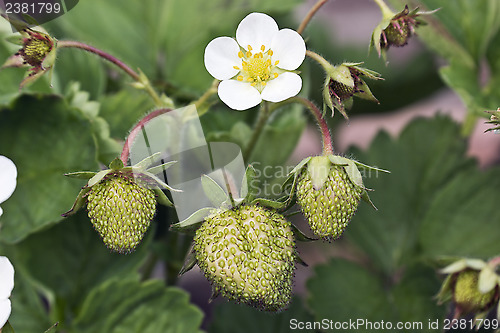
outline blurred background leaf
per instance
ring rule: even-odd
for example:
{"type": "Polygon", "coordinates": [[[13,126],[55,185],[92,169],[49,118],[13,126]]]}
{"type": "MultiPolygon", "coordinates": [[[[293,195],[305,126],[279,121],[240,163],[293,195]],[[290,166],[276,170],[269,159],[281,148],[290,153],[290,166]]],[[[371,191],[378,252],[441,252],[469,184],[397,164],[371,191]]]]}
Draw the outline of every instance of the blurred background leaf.
{"type": "Polygon", "coordinates": [[[165,287],[161,281],[152,281],[142,282],[120,278],[105,283],[88,294],[79,315],[75,320],[75,326],[71,332],[103,332],[116,333],[120,332],[127,333],[147,333],[170,332],[186,333],[203,332],[199,329],[204,314],[196,307],[189,303],[189,295],[184,291],[175,287],[165,287]],[[102,316],[105,312],[108,316],[102,316]]]}
{"type": "MultiPolygon", "coordinates": [[[[244,305],[231,303],[224,300],[217,304],[215,308],[212,321],[209,332],[214,333],[249,332],[272,333],[284,333],[289,332],[293,323],[303,322],[312,321],[313,319],[304,306],[303,300],[299,297],[295,297],[287,310],[279,313],[270,313],[257,310],[244,305]]],[[[309,330],[305,329],[300,332],[314,332],[314,330],[309,330]]]]}
{"type": "Polygon", "coordinates": [[[95,157],[94,141],[91,122],[83,116],[81,112],[71,107],[60,97],[53,95],[22,95],[11,103],[9,107],[0,110],[0,152],[14,161],[18,170],[17,187],[12,197],[2,205],[4,213],[0,219],[2,226],[0,241],[16,242],[46,226],[60,221],[63,212],[71,207],[79,191],[78,187],[83,185],[63,176],[64,173],[83,170],[94,171],[98,169],[95,157]]]}

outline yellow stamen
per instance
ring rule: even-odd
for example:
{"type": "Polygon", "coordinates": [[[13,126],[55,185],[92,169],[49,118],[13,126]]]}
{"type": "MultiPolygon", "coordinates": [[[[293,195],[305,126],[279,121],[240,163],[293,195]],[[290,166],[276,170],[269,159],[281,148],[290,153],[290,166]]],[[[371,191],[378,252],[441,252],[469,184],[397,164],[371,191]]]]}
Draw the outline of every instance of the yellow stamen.
{"type": "Polygon", "coordinates": [[[246,52],[246,57],[248,58],[252,56],[252,53],[249,51],[246,52]]]}
{"type": "Polygon", "coordinates": [[[250,51],[252,51],[252,47],[249,45],[248,44],[247,49],[250,51]]]}
{"type": "Polygon", "coordinates": [[[253,78],[249,78],[251,77],[247,78],[248,83],[249,82],[253,82],[254,81],[253,78]]]}
{"type": "Polygon", "coordinates": [[[274,73],[274,78],[276,78],[280,75],[278,73],[274,73]]]}
{"type": "Polygon", "coordinates": [[[238,70],[241,69],[237,66],[233,66],[234,69],[238,70]]]}
{"type": "Polygon", "coordinates": [[[241,58],[244,56],[244,53],[241,51],[238,52],[238,57],[241,58]]]}
{"type": "Polygon", "coordinates": [[[256,82],[254,82],[250,84],[252,85],[250,86],[255,86],[256,84],[256,82]]]}
{"type": "Polygon", "coordinates": [[[279,61],[278,59],[276,62],[275,60],[275,66],[278,65],[279,61]]]}
{"type": "Polygon", "coordinates": [[[273,51],[271,50],[269,50],[268,53],[269,56],[272,56],[273,55],[273,51]]]}
{"type": "Polygon", "coordinates": [[[266,86],[267,83],[264,81],[260,83],[264,86],[266,86]]]}
{"type": "Polygon", "coordinates": [[[264,52],[265,51],[265,47],[263,44],[261,47],[261,51],[264,52]]]}
{"type": "Polygon", "coordinates": [[[243,81],[243,75],[242,77],[241,75],[237,77],[238,82],[239,81],[243,81]]]}

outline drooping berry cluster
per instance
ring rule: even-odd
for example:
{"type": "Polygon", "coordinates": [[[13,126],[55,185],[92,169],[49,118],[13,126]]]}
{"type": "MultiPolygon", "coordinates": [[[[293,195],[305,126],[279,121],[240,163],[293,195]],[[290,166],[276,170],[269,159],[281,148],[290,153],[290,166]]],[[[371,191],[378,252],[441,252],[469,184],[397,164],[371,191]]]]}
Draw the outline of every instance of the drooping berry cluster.
{"type": "Polygon", "coordinates": [[[99,233],[107,247],[114,251],[122,253],[132,252],[142,239],[150,224],[155,214],[156,208],[156,199],[153,191],[139,185],[125,175],[116,172],[107,175],[101,182],[93,186],[87,196],[87,203],[88,215],[94,227],[99,233]]]}
{"type": "Polygon", "coordinates": [[[224,297],[268,311],[277,311],[286,307],[290,300],[293,271],[295,267],[295,246],[293,234],[289,222],[281,215],[259,206],[242,205],[209,217],[205,221],[197,231],[194,240],[194,248],[198,264],[206,276],[212,283],[216,293],[221,293],[224,297]]]}
{"type": "Polygon", "coordinates": [[[342,166],[331,165],[330,171],[326,180],[320,188],[315,188],[310,174],[307,170],[303,170],[298,179],[297,186],[297,201],[308,221],[312,231],[318,236],[327,241],[331,241],[340,237],[357,209],[362,193],[363,189],[353,183],[350,179],[342,166]]]}

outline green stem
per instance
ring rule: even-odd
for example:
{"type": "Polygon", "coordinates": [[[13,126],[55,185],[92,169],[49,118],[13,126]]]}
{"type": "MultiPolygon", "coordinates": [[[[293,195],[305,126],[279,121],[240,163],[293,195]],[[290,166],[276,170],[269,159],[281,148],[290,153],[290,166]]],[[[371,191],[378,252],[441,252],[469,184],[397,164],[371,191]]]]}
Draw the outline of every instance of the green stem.
{"type": "Polygon", "coordinates": [[[217,89],[220,82],[219,80],[214,80],[211,86],[199,99],[194,102],[194,104],[198,111],[198,115],[201,117],[204,114],[210,109],[206,108],[200,111],[200,107],[213,95],[218,91],[217,89]]]}
{"type": "Polygon", "coordinates": [[[316,13],[328,0],[318,0],[314,6],[312,7],[299,26],[297,30],[297,33],[302,34],[308,24],[312,18],[316,13]]]}
{"type": "Polygon", "coordinates": [[[309,100],[305,98],[296,96],[288,99],[282,102],[274,104],[270,111],[270,113],[282,106],[292,103],[299,103],[307,107],[307,108],[311,113],[314,117],[319,127],[321,133],[322,139],[322,155],[330,155],[334,152],[332,140],[328,125],[326,121],[323,116],[322,112],[318,109],[314,103],[309,100]]]}
{"type": "Polygon", "coordinates": [[[393,12],[387,5],[383,0],[373,0],[379,7],[381,11],[384,18],[389,17],[391,17],[395,15],[393,12]]]}
{"type": "Polygon", "coordinates": [[[312,51],[308,50],[306,50],[306,55],[317,62],[328,72],[332,69],[334,68],[334,66],[328,62],[328,61],[318,54],[312,51]]]}
{"type": "Polygon", "coordinates": [[[257,122],[254,129],[253,134],[245,150],[243,155],[244,161],[248,161],[252,154],[258,140],[269,117],[271,113],[267,102],[264,102],[261,106],[258,117],[257,122]]]}
{"type": "Polygon", "coordinates": [[[162,106],[164,104],[156,92],[153,88],[148,80],[137,73],[124,63],[115,57],[101,50],[86,44],[76,41],[59,41],[57,45],[58,48],[75,48],[84,50],[91,53],[95,54],[104,59],[112,63],[121,69],[132,78],[137,82],[142,84],[157,106],[162,106]]]}
{"type": "Polygon", "coordinates": [[[142,132],[142,130],[147,123],[153,119],[165,113],[172,111],[172,109],[167,108],[158,109],[153,111],[142,118],[132,129],[127,137],[123,147],[120,159],[126,167],[128,165],[128,161],[130,153],[130,148],[136,137],[138,133],[142,132]]]}

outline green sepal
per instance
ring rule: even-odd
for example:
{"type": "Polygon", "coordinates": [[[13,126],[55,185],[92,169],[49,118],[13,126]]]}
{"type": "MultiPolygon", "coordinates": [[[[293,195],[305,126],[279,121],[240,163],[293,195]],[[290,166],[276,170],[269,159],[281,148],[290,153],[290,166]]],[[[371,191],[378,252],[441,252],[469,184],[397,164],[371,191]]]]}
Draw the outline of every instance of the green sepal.
{"type": "Polygon", "coordinates": [[[361,196],[362,200],[369,204],[376,210],[378,210],[378,209],[373,203],[370,198],[366,189],[364,189],[361,196]]]}
{"type": "Polygon", "coordinates": [[[263,198],[255,198],[251,203],[251,205],[260,205],[265,207],[270,208],[277,210],[284,208],[286,205],[286,203],[284,202],[280,202],[267,199],[263,198]]]}
{"type": "Polygon", "coordinates": [[[192,243],[190,248],[185,258],[184,263],[181,269],[178,274],[178,276],[180,276],[190,270],[196,265],[197,261],[196,257],[196,253],[194,249],[194,243],[192,243]]]}
{"type": "Polygon", "coordinates": [[[8,320],[3,327],[0,327],[0,333],[15,333],[14,329],[13,328],[9,322],[8,320]]]}
{"type": "Polygon", "coordinates": [[[173,204],[162,190],[158,188],[154,188],[151,190],[153,190],[156,196],[156,199],[158,203],[165,206],[171,207],[175,206],[173,204]]]}
{"type": "Polygon", "coordinates": [[[108,170],[102,170],[98,172],[88,181],[87,186],[87,187],[91,187],[98,183],[108,174],[113,170],[106,169],[108,170]]]}
{"type": "Polygon", "coordinates": [[[157,152],[145,158],[133,166],[133,170],[140,171],[138,172],[144,171],[151,165],[160,157],[161,153],[159,152],[157,152]]]}
{"type": "Polygon", "coordinates": [[[39,24],[37,20],[33,17],[27,14],[24,14],[23,12],[22,16],[25,21],[30,25],[39,26],[39,24]]]}
{"type": "Polygon", "coordinates": [[[228,194],[224,191],[220,185],[207,175],[202,175],[201,180],[202,187],[206,196],[210,201],[216,208],[228,208],[226,207],[222,207],[224,203],[228,204],[230,199],[228,194]]]}
{"type": "Polygon", "coordinates": [[[16,30],[20,32],[28,28],[28,23],[25,22],[17,19],[16,18],[12,18],[3,13],[2,12],[1,16],[12,24],[16,30]]]}
{"type": "Polygon", "coordinates": [[[347,86],[351,88],[354,88],[355,83],[350,71],[349,67],[344,64],[334,66],[332,70],[327,73],[329,77],[329,79],[331,79],[347,86]]]}
{"type": "Polygon", "coordinates": [[[160,186],[172,192],[182,192],[182,190],[175,189],[165,183],[155,175],[146,171],[144,171],[140,174],[149,178],[155,182],[160,186]]]}
{"type": "Polygon", "coordinates": [[[358,66],[364,64],[363,62],[359,62],[357,63],[346,63],[342,64],[350,68],[353,68],[358,71],[362,75],[369,79],[382,80],[381,74],[375,71],[362,67],[358,66]]]}
{"type": "Polygon", "coordinates": [[[77,197],[71,209],[65,213],[61,214],[62,217],[66,217],[71,215],[75,213],[86,204],[86,196],[91,189],[90,187],[86,187],[82,188],[77,197]]]}
{"type": "Polygon", "coordinates": [[[13,44],[21,46],[23,46],[24,42],[24,38],[22,36],[15,34],[17,35],[12,35],[5,38],[6,41],[13,44]]]}
{"type": "Polygon", "coordinates": [[[481,312],[475,315],[474,319],[474,323],[473,328],[474,326],[477,332],[481,327],[482,327],[487,316],[489,312],[489,310],[486,311],[482,312],[481,312]]]}
{"type": "Polygon", "coordinates": [[[306,267],[310,266],[302,259],[297,251],[295,251],[295,259],[296,263],[297,263],[305,267],[306,267]]]}
{"type": "Polygon", "coordinates": [[[259,189],[252,186],[252,182],[256,177],[256,170],[251,164],[247,166],[242,182],[242,184],[240,194],[241,197],[244,197],[246,202],[250,202],[254,200],[257,196],[259,189]]]}
{"type": "Polygon", "coordinates": [[[288,196],[287,202],[288,206],[291,206],[294,196],[296,188],[296,185],[297,179],[301,172],[304,167],[312,158],[311,156],[306,158],[299,162],[289,174],[287,178],[281,187],[283,191],[285,189],[286,185],[292,182],[292,186],[289,197],[288,196]]]}
{"type": "Polygon", "coordinates": [[[327,180],[330,173],[331,167],[331,162],[328,156],[316,156],[312,157],[307,165],[307,171],[311,177],[311,182],[314,189],[317,190],[321,189],[327,180]]]}
{"type": "Polygon", "coordinates": [[[176,163],[178,162],[176,161],[170,161],[154,167],[152,167],[146,170],[148,173],[155,174],[155,175],[166,170],[176,163]]]}
{"type": "Polygon", "coordinates": [[[478,279],[478,288],[481,293],[485,294],[489,292],[496,287],[499,281],[499,277],[498,276],[492,268],[491,266],[487,265],[480,271],[478,279]]]}
{"type": "Polygon", "coordinates": [[[212,287],[212,290],[210,298],[208,299],[208,303],[210,303],[214,301],[220,294],[220,291],[218,290],[214,287],[212,287]]]}
{"type": "Polygon", "coordinates": [[[441,287],[439,292],[435,297],[437,300],[439,305],[449,301],[453,298],[453,292],[452,290],[454,279],[453,275],[448,275],[444,281],[441,287]]]}
{"type": "Polygon", "coordinates": [[[195,212],[184,220],[170,226],[170,230],[183,231],[190,232],[197,229],[205,219],[210,214],[216,210],[213,208],[205,207],[207,208],[202,208],[195,212]]]}
{"type": "Polygon", "coordinates": [[[365,189],[362,179],[362,176],[358,169],[356,164],[353,160],[337,155],[328,155],[329,159],[332,164],[339,166],[343,166],[350,180],[357,186],[361,188],[365,189]]]}
{"type": "Polygon", "coordinates": [[[291,224],[291,228],[294,235],[295,240],[305,242],[317,241],[320,238],[312,238],[306,235],[299,229],[295,226],[296,225],[291,224]]]}
{"type": "Polygon", "coordinates": [[[361,84],[357,87],[360,92],[358,92],[354,93],[354,96],[380,104],[380,103],[376,97],[373,94],[368,86],[364,80],[360,80],[361,84]]]}
{"type": "Polygon", "coordinates": [[[90,180],[89,179],[96,175],[96,172],[84,171],[80,171],[82,172],[77,172],[67,173],[63,175],[69,177],[71,178],[82,179],[90,180]]]}
{"type": "Polygon", "coordinates": [[[54,323],[51,327],[47,329],[44,333],[55,332],[55,330],[59,324],[59,322],[55,322],[57,323],[54,323]]]}
{"type": "Polygon", "coordinates": [[[109,164],[109,168],[114,171],[120,170],[123,169],[124,165],[122,161],[118,158],[116,158],[109,164]]]}
{"type": "Polygon", "coordinates": [[[456,261],[451,264],[440,270],[440,273],[445,274],[450,274],[459,272],[464,270],[468,268],[479,271],[483,269],[487,264],[486,262],[480,259],[471,259],[463,258],[456,261]]]}
{"type": "Polygon", "coordinates": [[[497,311],[496,316],[499,321],[500,319],[500,304],[498,305],[497,306],[497,311]]]}
{"type": "Polygon", "coordinates": [[[291,174],[299,174],[301,170],[312,158],[312,156],[309,156],[304,159],[295,166],[290,173],[291,174]]]}
{"type": "Polygon", "coordinates": [[[379,168],[366,165],[360,162],[354,160],[354,163],[358,166],[358,170],[360,168],[365,170],[372,171],[370,170],[382,172],[390,174],[391,172],[387,170],[379,168]]]}

